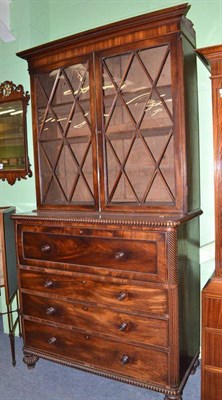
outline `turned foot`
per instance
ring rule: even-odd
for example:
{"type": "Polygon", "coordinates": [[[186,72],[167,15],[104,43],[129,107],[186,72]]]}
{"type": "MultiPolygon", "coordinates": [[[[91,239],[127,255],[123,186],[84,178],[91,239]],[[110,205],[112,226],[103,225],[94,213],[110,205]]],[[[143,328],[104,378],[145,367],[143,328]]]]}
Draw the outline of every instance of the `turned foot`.
{"type": "Polygon", "coordinates": [[[198,358],[195,362],[191,371],[191,373],[193,376],[196,372],[197,367],[200,365],[200,362],[198,358]]]}
{"type": "Polygon", "coordinates": [[[24,353],[23,362],[27,365],[28,369],[32,369],[35,367],[37,360],[38,362],[39,357],[35,355],[28,353],[24,353]]]}

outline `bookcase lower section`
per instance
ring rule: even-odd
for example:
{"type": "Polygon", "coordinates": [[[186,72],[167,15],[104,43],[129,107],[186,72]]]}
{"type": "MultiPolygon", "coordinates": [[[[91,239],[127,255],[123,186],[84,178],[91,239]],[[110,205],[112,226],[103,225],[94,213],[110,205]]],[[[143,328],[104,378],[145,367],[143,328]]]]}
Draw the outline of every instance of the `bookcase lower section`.
{"type": "Polygon", "coordinates": [[[24,344],[24,360],[28,367],[32,368],[40,357],[142,387],[154,390],[164,394],[166,400],[182,400],[182,391],[188,377],[198,364],[199,342],[199,278],[198,243],[199,221],[197,217],[169,228],[169,221],[165,226],[149,226],[149,219],[144,223],[144,229],[141,229],[141,219],[132,230],[129,220],[125,226],[121,220],[114,221],[107,226],[107,220],[79,222],[75,219],[61,217],[50,220],[45,217],[15,217],[18,252],[19,283],[24,344]]]}

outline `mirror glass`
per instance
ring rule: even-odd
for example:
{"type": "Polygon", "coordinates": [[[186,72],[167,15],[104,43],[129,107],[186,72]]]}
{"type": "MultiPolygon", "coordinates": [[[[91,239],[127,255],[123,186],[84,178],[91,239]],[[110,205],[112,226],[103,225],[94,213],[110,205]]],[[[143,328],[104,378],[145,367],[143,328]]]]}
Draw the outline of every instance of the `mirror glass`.
{"type": "Polygon", "coordinates": [[[0,169],[2,170],[25,169],[25,154],[23,122],[23,104],[21,100],[20,100],[9,103],[0,103],[0,169]]]}
{"type": "Polygon", "coordinates": [[[32,177],[32,171],[31,173],[27,152],[26,114],[27,107],[29,99],[30,98],[27,92],[25,94],[22,85],[17,86],[11,82],[6,81],[0,85],[0,178],[3,180],[7,180],[9,184],[14,184],[17,179],[26,178],[27,175],[32,177]]]}

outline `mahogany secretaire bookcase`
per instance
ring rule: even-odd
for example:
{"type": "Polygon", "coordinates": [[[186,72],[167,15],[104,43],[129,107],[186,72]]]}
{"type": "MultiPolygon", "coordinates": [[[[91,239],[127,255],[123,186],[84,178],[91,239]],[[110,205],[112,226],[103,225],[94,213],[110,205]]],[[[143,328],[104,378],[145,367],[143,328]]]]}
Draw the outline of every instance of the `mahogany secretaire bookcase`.
{"type": "Polygon", "coordinates": [[[222,45],[218,45],[196,50],[211,72],[212,92],[213,120],[214,152],[214,174],[215,196],[215,273],[202,291],[202,346],[201,350],[202,358],[202,400],[218,400],[222,398],[222,189],[222,96],[222,45]]]}
{"type": "Polygon", "coordinates": [[[139,16],[65,38],[21,52],[17,55],[28,61],[31,83],[37,202],[37,211],[14,216],[17,239],[17,251],[24,344],[24,360],[30,368],[41,357],[163,393],[166,400],[181,400],[183,388],[190,373],[196,367],[199,353],[199,224],[200,206],[199,189],[198,116],[195,35],[192,24],[186,17],[190,6],[183,4],[178,6],[139,16]]]}

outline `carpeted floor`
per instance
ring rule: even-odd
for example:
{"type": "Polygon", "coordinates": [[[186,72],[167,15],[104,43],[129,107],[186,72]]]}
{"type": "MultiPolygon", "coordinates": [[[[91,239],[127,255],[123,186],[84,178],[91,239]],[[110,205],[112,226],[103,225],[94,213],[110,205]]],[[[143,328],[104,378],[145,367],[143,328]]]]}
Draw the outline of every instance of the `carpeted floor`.
{"type": "MultiPolygon", "coordinates": [[[[11,366],[11,356],[8,336],[0,331],[0,400],[6,400],[10,399],[19,400],[164,400],[164,395],[118,382],[74,369],[40,359],[33,370],[29,370],[22,360],[22,339],[16,337],[16,367],[11,366]]],[[[183,400],[200,400],[200,371],[199,367],[196,373],[190,377],[184,390],[183,400]]]]}

